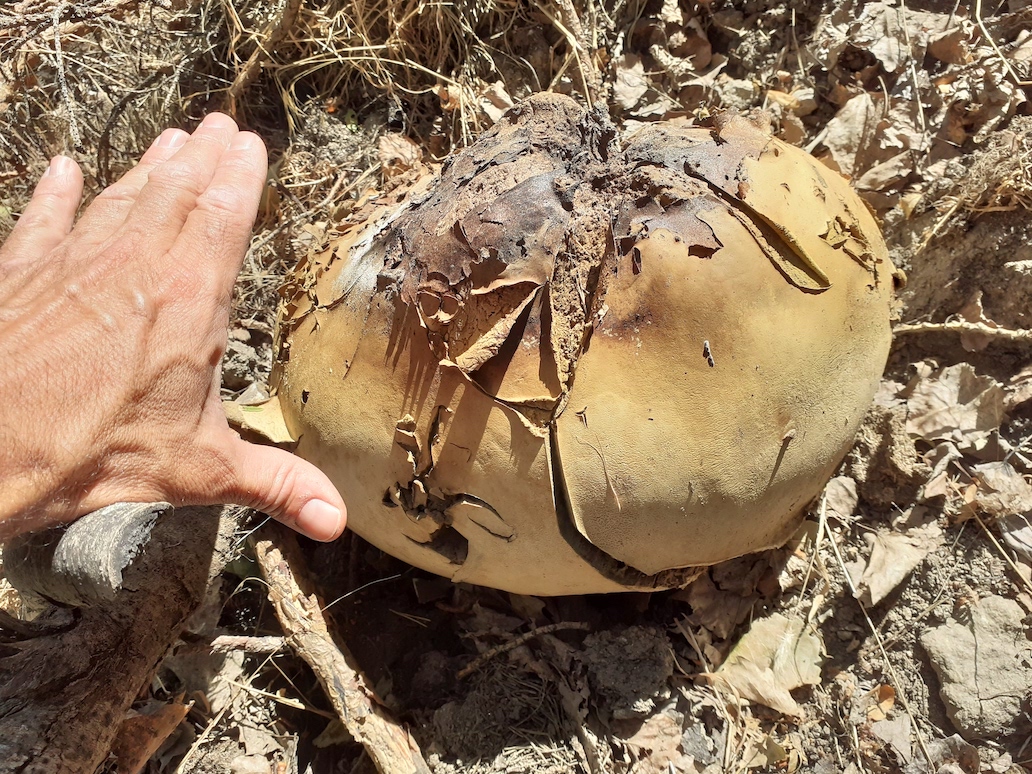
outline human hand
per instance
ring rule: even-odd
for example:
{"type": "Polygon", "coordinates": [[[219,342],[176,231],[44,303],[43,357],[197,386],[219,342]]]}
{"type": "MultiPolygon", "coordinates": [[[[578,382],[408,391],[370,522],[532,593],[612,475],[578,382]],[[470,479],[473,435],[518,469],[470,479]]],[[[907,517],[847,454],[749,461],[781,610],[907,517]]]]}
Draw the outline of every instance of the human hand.
{"type": "Polygon", "coordinates": [[[179,130],[164,131],[134,169],[99,195],[75,223],[84,184],[76,162],[60,156],[53,159],[0,255],[0,539],[73,519],[114,502],[168,501],[175,505],[237,503],[260,509],[317,540],[335,539],[345,527],[345,504],[328,478],[313,465],[282,450],[245,443],[228,426],[219,400],[220,362],[225,350],[232,288],[248,245],[266,175],[267,161],[263,142],[222,114],[210,114],[191,136],[179,130]]]}

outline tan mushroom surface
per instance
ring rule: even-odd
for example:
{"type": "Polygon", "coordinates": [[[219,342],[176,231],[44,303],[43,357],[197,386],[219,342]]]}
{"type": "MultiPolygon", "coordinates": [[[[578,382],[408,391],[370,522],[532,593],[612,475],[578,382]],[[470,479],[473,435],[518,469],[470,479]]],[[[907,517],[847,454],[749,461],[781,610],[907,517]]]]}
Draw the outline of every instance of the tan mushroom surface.
{"type": "Polygon", "coordinates": [[[349,503],[349,527],[390,554],[453,579],[539,596],[682,586],[703,566],[783,543],[845,453],[876,388],[887,355],[894,272],[874,219],[841,177],[740,117],[706,127],[663,121],[621,139],[606,119],[561,96],[542,93],[514,107],[475,144],[402,194],[376,200],[299,267],[284,292],[273,401],[257,410],[264,428],[284,424],[299,453],[327,471],[349,503]]]}

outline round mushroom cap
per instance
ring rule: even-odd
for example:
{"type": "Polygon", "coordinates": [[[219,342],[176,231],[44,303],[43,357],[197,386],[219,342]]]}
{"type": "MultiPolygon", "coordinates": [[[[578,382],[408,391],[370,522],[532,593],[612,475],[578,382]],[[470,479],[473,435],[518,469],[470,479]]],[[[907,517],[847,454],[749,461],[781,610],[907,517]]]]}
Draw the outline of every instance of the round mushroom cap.
{"type": "Polygon", "coordinates": [[[400,195],[377,200],[300,265],[284,292],[274,384],[282,417],[299,454],[323,468],[348,500],[350,527],[389,554],[453,579],[539,596],[682,586],[707,565],[783,543],[842,459],[876,390],[889,348],[894,271],[872,215],[840,176],[740,116],[704,128],[680,121],[655,123],[622,140],[606,119],[559,95],[540,94],[514,107],[474,145],[400,195]]]}

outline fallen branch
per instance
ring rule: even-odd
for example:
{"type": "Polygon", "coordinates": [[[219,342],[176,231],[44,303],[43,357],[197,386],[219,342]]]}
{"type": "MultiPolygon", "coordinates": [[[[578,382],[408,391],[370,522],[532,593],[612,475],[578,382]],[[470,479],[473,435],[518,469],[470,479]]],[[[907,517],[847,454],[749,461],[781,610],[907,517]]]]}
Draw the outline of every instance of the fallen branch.
{"type": "Polygon", "coordinates": [[[0,646],[0,771],[24,774],[93,774],[107,757],[127,711],[203,597],[207,585],[233,554],[232,539],[240,509],[182,508],[156,519],[146,548],[126,570],[119,590],[106,599],[103,594],[93,595],[93,604],[76,611],[72,620],[49,632],[41,627],[29,632],[31,639],[20,639],[17,631],[2,639],[16,643],[0,646]]]}
{"type": "Polygon", "coordinates": [[[469,664],[457,673],[457,678],[461,680],[471,675],[492,659],[502,654],[510,651],[524,644],[537,637],[560,631],[574,630],[579,631],[591,631],[591,625],[585,622],[561,622],[538,627],[508,642],[490,649],[481,654],[469,664]]]}
{"type": "Polygon", "coordinates": [[[215,638],[211,644],[211,652],[216,653],[243,652],[251,654],[261,654],[276,653],[287,645],[283,637],[273,636],[247,636],[223,635],[215,638]]]}
{"type": "Polygon", "coordinates": [[[329,633],[318,598],[300,585],[306,580],[296,577],[294,569],[304,565],[294,536],[281,529],[276,532],[276,544],[266,538],[256,544],[256,558],[269,587],[269,596],[289,644],[313,669],[344,726],[364,747],[381,774],[429,774],[429,769],[417,744],[409,732],[390,717],[366,682],[349,650],[335,643],[329,633]]]}

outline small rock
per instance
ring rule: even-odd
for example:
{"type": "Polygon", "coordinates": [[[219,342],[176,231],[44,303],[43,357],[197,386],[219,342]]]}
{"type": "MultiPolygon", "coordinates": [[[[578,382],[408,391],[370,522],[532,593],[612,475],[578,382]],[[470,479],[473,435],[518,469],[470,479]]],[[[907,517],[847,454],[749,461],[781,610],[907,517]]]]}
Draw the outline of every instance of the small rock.
{"type": "Polygon", "coordinates": [[[920,639],[941,682],[940,696],[955,727],[966,739],[983,738],[995,739],[1022,731],[1022,700],[1032,689],[1032,646],[1026,633],[1022,607],[1014,600],[992,596],[983,599],[967,608],[969,615],[962,621],[956,619],[922,634],[920,639]]]}
{"type": "Polygon", "coordinates": [[[223,385],[231,390],[242,390],[254,381],[259,369],[259,356],[255,348],[244,342],[231,338],[228,342],[223,364],[223,385]]]}
{"type": "Polygon", "coordinates": [[[270,763],[265,757],[259,756],[254,756],[240,755],[231,761],[229,767],[231,774],[271,774],[272,769],[270,763]]]}
{"type": "Polygon", "coordinates": [[[755,105],[760,95],[760,90],[757,84],[750,80],[734,79],[729,78],[720,83],[720,93],[723,106],[729,108],[737,110],[745,110],[755,105]]]}

